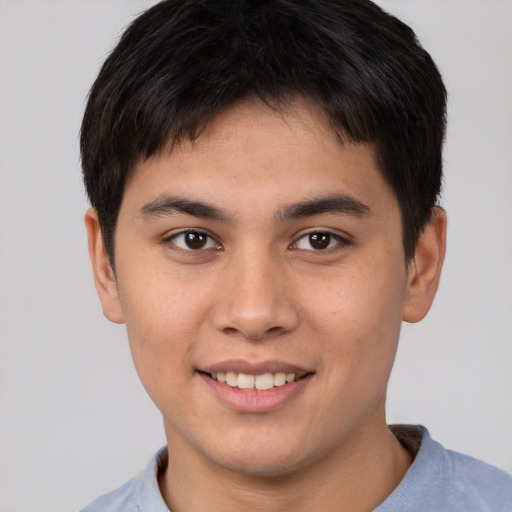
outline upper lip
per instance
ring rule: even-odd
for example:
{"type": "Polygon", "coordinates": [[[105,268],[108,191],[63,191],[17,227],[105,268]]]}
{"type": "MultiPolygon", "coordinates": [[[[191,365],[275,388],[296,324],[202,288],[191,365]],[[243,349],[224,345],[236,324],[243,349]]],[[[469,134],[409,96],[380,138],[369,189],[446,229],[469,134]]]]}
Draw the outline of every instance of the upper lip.
{"type": "Polygon", "coordinates": [[[232,372],[241,373],[249,375],[258,375],[268,373],[280,373],[295,374],[298,378],[312,372],[300,366],[279,360],[270,360],[258,362],[252,362],[244,360],[234,359],[219,362],[200,368],[199,370],[206,373],[232,372]]]}

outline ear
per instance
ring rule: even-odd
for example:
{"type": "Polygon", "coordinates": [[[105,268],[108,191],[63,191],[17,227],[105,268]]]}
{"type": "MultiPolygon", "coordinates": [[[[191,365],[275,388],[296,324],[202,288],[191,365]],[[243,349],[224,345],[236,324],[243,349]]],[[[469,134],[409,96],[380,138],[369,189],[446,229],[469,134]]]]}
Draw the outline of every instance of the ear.
{"type": "Polygon", "coordinates": [[[124,316],[121,305],[118,289],[114,272],[110,263],[109,257],[105,250],[100,226],[97,213],[95,209],[89,208],[85,215],[85,222],[87,233],[89,254],[92,265],[93,274],[96,288],[103,310],[104,315],[111,321],[115,323],[124,323],[124,316]]]}
{"type": "Polygon", "coordinates": [[[408,266],[408,285],[403,314],[403,320],[411,323],[420,321],[426,316],[433,302],[438,286],[446,248],[446,236],[447,220],[445,211],[441,208],[435,207],[432,212],[432,217],[419,238],[414,255],[408,266]]]}

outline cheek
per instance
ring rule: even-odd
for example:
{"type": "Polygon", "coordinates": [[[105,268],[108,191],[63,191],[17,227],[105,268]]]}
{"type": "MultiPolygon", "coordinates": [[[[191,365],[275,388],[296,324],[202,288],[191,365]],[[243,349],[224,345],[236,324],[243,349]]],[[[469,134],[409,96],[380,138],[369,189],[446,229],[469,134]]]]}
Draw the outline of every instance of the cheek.
{"type": "Polygon", "coordinates": [[[144,273],[144,279],[136,280],[132,275],[128,285],[120,287],[120,294],[131,351],[135,366],[143,385],[154,400],[159,392],[157,388],[161,382],[166,382],[170,387],[183,385],[182,380],[191,367],[190,356],[197,342],[202,319],[208,310],[204,294],[198,293],[195,287],[177,282],[164,275],[153,273],[144,273]]]}
{"type": "Polygon", "coordinates": [[[400,331],[406,284],[405,267],[392,261],[387,264],[381,261],[365,264],[355,271],[332,280],[323,294],[308,295],[312,305],[312,330],[321,333],[328,346],[324,348],[331,356],[328,361],[330,374],[333,378],[351,382],[357,389],[363,389],[374,384],[378,387],[387,381],[395,356],[400,331]]]}
{"type": "Polygon", "coordinates": [[[304,293],[304,297],[310,304],[307,310],[311,311],[316,318],[317,328],[322,329],[348,331],[352,333],[351,338],[357,337],[368,342],[375,338],[376,343],[379,338],[395,338],[401,324],[402,312],[405,298],[406,284],[405,268],[394,265],[375,264],[373,265],[362,265],[360,269],[345,273],[341,272],[330,277],[328,285],[321,288],[312,284],[308,288],[310,293],[304,293]]]}

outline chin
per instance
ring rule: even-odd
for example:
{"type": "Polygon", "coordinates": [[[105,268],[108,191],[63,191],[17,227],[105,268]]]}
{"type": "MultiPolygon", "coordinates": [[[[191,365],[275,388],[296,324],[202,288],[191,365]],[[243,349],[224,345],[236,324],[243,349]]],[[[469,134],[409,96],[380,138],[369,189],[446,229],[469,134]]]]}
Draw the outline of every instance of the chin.
{"type": "Polygon", "coordinates": [[[241,475],[254,478],[268,478],[285,477],[300,470],[302,466],[297,460],[289,461],[274,457],[266,459],[260,458],[257,460],[239,457],[231,460],[224,459],[216,462],[226,470],[241,475]]]}
{"type": "Polygon", "coordinates": [[[314,458],[305,454],[303,449],[290,447],[286,447],[284,440],[272,443],[267,442],[264,446],[257,444],[250,445],[246,444],[235,447],[227,448],[220,453],[211,453],[210,458],[214,463],[228,471],[246,476],[263,478],[270,477],[284,477],[301,470],[309,464],[314,458]]]}

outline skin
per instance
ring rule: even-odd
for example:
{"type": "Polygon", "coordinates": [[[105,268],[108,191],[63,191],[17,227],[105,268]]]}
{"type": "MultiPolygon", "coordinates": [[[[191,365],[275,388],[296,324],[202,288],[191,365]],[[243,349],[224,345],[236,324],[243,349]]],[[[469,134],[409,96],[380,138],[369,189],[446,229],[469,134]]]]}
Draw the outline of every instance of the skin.
{"type": "Polygon", "coordinates": [[[115,237],[115,276],[103,247],[96,211],[88,210],[86,220],[95,281],[105,315],[113,322],[126,323],[134,363],[147,392],[162,413],[171,461],[160,482],[162,494],[172,512],[203,510],[283,510],[371,511],[395,489],[413,460],[387,428],[385,416],[386,388],[395,355],[402,321],[417,322],[428,312],[436,291],[445,250],[446,216],[437,208],[418,243],[415,257],[406,264],[402,245],[401,216],[398,202],[377,168],[372,145],[339,144],[320,112],[308,103],[299,99],[276,112],[256,102],[242,102],[220,114],[194,144],[188,141],[161,155],[138,163],[126,186],[115,237]],[[198,371],[218,362],[235,359],[254,363],[279,360],[305,368],[311,373],[301,391],[272,411],[239,412],[222,401],[198,371]],[[319,210],[317,201],[308,212],[296,215],[298,204],[335,195],[365,206],[356,213],[350,208],[319,210]],[[203,249],[189,249],[181,232],[188,230],[208,234],[203,249]],[[170,198],[210,205],[215,209],[215,217],[195,208],[169,208],[170,198]],[[311,231],[331,237],[326,249],[312,244],[311,231]]]}

